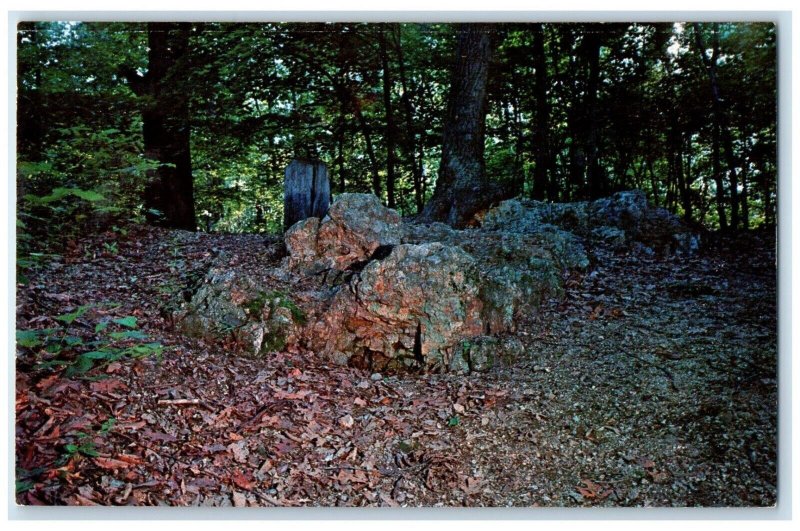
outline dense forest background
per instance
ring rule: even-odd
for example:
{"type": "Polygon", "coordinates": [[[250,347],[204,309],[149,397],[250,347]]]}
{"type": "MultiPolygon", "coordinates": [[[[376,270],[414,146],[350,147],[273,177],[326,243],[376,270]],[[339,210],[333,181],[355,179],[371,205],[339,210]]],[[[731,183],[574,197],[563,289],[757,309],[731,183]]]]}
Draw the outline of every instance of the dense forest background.
{"type": "MultiPolygon", "coordinates": [[[[433,194],[442,154],[442,137],[458,40],[466,24],[275,23],[124,23],[28,22],[18,26],[18,234],[21,243],[35,249],[99,221],[141,221],[212,232],[280,232],[282,225],[284,167],[294,158],[323,160],[329,167],[333,192],[372,192],[407,217],[420,213],[433,194]]],[[[642,188],[650,201],[710,229],[735,230],[774,225],[776,198],[776,53],[773,23],[570,23],[481,25],[492,41],[486,86],[485,175],[507,191],[540,200],[569,201],[597,198],[621,189],[642,188]]]]}

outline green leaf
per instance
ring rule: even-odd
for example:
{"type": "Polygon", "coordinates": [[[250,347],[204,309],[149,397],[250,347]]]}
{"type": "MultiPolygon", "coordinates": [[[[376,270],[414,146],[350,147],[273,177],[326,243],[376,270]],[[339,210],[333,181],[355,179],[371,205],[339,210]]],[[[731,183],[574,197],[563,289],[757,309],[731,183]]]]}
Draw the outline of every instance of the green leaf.
{"type": "Polygon", "coordinates": [[[128,330],[130,331],[116,332],[109,333],[109,337],[115,340],[130,339],[138,339],[142,340],[147,339],[147,335],[137,330],[128,330]]]}
{"type": "Polygon", "coordinates": [[[132,316],[126,316],[126,317],[115,319],[114,322],[123,326],[130,328],[137,328],[137,318],[132,316]]]}
{"type": "Polygon", "coordinates": [[[94,444],[90,442],[80,446],[79,451],[85,455],[91,457],[95,457],[99,456],[99,452],[95,449],[94,444]]]}
{"type": "Polygon", "coordinates": [[[89,304],[84,306],[79,306],[74,312],[58,316],[54,319],[64,322],[68,325],[72,324],[75,320],[83,315],[90,308],[89,304]]]}
{"type": "Polygon", "coordinates": [[[142,345],[135,345],[125,350],[125,353],[135,358],[138,358],[153,355],[160,355],[163,350],[163,346],[159,343],[150,343],[142,345]]]}
{"type": "Polygon", "coordinates": [[[114,352],[105,351],[99,350],[101,351],[96,351],[86,352],[80,356],[90,359],[111,359],[116,356],[114,352]]]}
{"type": "Polygon", "coordinates": [[[27,491],[31,489],[35,484],[32,480],[27,479],[25,480],[15,480],[15,493],[20,494],[27,491]]]}
{"type": "Polygon", "coordinates": [[[100,201],[106,198],[104,196],[92,190],[83,190],[75,188],[71,190],[72,194],[80,198],[88,201],[93,202],[100,201]]]}
{"type": "Polygon", "coordinates": [[[41,345],[41,341],[39,338],[39,331],[35,330],[17,330],[16,333],[17,344],[22,347],[27,348],[32,348],[41,345]]]}
{"type": "Polygon", "coordinates": [[[65,197],[71,193],[71,189],[59,187],[54,189],[53,189],[49,195],[41,197],[33,196],[27,196],[25,197],[30,198],[35,202],[42,204],[47,204],[61,199],[65,197]]]}
{"type": "Polygon", "coordinates": [[[63,338],[63,340],[67,346],[72,347],[83,344],[83,339],[79,337],[75,336],[67,336],[63,338]]]}
{"type": "Polygon", "coordinates": [[[78,446],[74,444],[66,444],[64,448],[68,453],[73,454],[77,452],[78,450],[78,446]]]}
{"type": "Polygon", "coordinates": [[[458,416],[454,416],[449,419],[448,424],[449,427],[453,427],[459,425],[460,420],[458,416]]]}
{"type": "Polygon", "coordinates": [[[109,433],[116,423],[116,419],[113,417],[111,417],[101,424],[101,428],[99,432],[100,434],[105,435],[109,433]]]}
{"type": "Polygon", "coordinates": [[[90,371],[94,366],[94,360],[91,358],[84,355],[80,355],[72,365],[67,368],[66,373],[67,376],[72,376],[76,374],[80,374],[90,371]]]}
{"type": "Polygon", "coordinates": [[[96,334],[106,329],[109,323],[108,321],[104,321],[96,324],[95,329],[94,328],[96,334]]]}

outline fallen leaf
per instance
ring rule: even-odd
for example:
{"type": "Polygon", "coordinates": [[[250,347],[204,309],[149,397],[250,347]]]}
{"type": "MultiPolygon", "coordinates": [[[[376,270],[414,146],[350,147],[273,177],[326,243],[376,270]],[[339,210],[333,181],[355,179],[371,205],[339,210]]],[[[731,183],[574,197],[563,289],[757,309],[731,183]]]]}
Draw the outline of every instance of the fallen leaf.
{"type": "Polygon", "coordinates": [[[232,475],[231,478],[236,485],[241,488],[247,490],[251,490],[253,487],[253,479],[249,472],[243,473],[237,469],[232,475]]]}
{"type": "Polygon", "coordinates": [[[353,417],[349,414],[348,414],[344,416],[340,418],[339,417],[338,423],[342,426],[346,428],[350,428],[354,425],[354,421],[353,417]]]}
{"type": "Polygon", "coordinates": [[[90,384],[90,388],[93,392],[102,393],[112,393],[118,389],[125,392],[128,388],[124,383],[119,380],[115,379],[106,379],[93,382],[90,384]]]}
{"type": "Polygon", "coordinates": [[[114,470],[124,468],[128,468],[131,463],[121,460],[110,458],[99,457],[95,457],[94,460],[95,464],[104,469],[110,470],[114,470]]]}
{"type": "Polygon", "coordinates": [[[234,458],[237,462],[244,463],[246,462],[249,455],[249,450],[246,445],[246,441],[239,441],[228,445],[229,452],[233,454],[234,458]]]}

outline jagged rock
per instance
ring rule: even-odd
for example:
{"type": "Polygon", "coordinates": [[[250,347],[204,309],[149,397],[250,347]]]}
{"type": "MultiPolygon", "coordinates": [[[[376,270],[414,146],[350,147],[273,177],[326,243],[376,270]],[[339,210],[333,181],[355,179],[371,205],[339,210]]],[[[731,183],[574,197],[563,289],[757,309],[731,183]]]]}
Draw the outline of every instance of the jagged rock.
{"type": "Polygon", "coordinates": [[[536,232],[477,229],[456,230],[444,224],[403,224],[395,211],[383,207],[373,195],[341,194],[323,219],[309,218],[294,224],[284,237],[288,255],[280,265],[265,274],[292,296],[267,289],[262,282],[225,264],[212,268],[183,315],[183,329],[201,335],[220,330],[233,335],[241,345],[256,355],[283,349],[308,350],[333,362],[389,372],[406,369],[476,371],[489,369],[501,353],[521,350],[509,338],[500,343],[491,338],[475,339],[514,330],[519,319],[547,298],[561,295],[563,274],[570,269],[587,267],[588,259],[579,238],[551,224],[537,221],[536,232]],[[464,341],[475,346],[464,352],[464,341]]]}
{"type": "Polygon", "coordinates": [[[588,266],[588,259],[582,246],[575,237],[552,226],[545,227],[541,232],[530,234],[502,231],[490,231],[472,229],[456,230],[439,222],[428,225],[406,225],[403,241],[415,243],[434,241],[462,248],[476,260],[481,278],[481,297],[483,304],[482,316],[485,334],[513,330],[520,312],[533,310],[544,299],[559,295],[561,291],[561,274],[568,269],[580,269],[588,266]]]}
{"type": "Polygon", "coordinates": [[[521,357],[525,350],[524,346],[518,338],[511,336],[501,337],[481,336],[472,339],[463,341],[453,357],[450,366],[451,371],[463,373],[472,372],[483,372],[489,370],[500,360],[511,362],[521,357]]]}
{"type": "Polygon", "coordinates": [[[504,201],[484,214],[481,224],[482,228],[530,234],[552,233],[552,226],[572,232],[580,236],[606,242],[618,248],[633,242],[639,242],[653,248],[667,252],[677,251],[689,254],[698,248],[698,239],[677,217],[662,208],[649,206],[644,192],[640,190],[630,190],[616,193],[610,197],[596,200],[592,202],[548,203],[539,201],[514,199],[504,201]]]}
{"type": "Polygon", "coordinates": [[[175,317],[179,327],[185,334],[196,337],[223,339],[231,338],[246,350],[254,354],[263,354],[284,349],[290,341],[297,341],[295,325],[304,323],[304,314],[285,293],[274,291],[267,293],[251,278],[226,264],[211,267],[204,281],[194,294],[190,303],[175,317]]]}
{"type": "Polygon", "coordinates": [[[593,239],[602,241],[614,249],[622,249],[626,244],[627,240],[627,236],[624,230],[615,227],[607,226],[601,226],[593,229],[592,228],[591,235],[593,239]]]}
{"type": "Polygon", "coordinates": [[[459,248],[436,243],[417,245],[404,244],[394,247],[387,258],[370,262],[352,282],[337,292],[322,319],[314,326],[309,335],[311,348],[337,362],[347,362],[377,370],[416,367],[430,369],[448,366],[453,349],[464,337],[472,337],[482,333],[480,286],[477,264],[471,256],[459,248]]]}
{"type": "Polygon", "coordinates": [[[309,218],[294,225],[287,232],[285,238],[287,249],[290,255],[286,261],[291,268],[302,268],[318,271],[329,269],[343,271],[353,266],[366,261],[380,248],[392,246],[399,243],[401,217],[396,211],[384,207],[376,196],[369,194],[344,193],[338,196],[323,219],[309,218]]]}

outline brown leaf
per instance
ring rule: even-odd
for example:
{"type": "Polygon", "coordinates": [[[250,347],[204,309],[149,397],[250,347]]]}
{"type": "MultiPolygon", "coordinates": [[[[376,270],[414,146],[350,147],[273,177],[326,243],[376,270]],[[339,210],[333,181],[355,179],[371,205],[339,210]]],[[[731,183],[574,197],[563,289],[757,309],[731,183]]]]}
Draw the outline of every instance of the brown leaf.
{"type": "Polygon", "coordinates": [[[124,383],[119,380],[115,379],[106,379],[93,382],[90,384],[90,388],[93,392],[102,393],[112,393],[118,389],[125,392],[128,388],[124,383]]]}
{"type": "Polygon", "coordinates": [[[253,488],[253,479],[251,474],[249,471],[244,473],[238,470],[235,470],[231,477],[232,481],[239,487],[248,491],[253,488]]]}
{"type": "Polygon", "coordinates": [[[114,470],[124,468],[128,468],[131,463],[121,460],[111,458],[99,457],[95,457],[94,460],[95,464],[104,469],[110,470],[114,470]]]}
{"type": "Polygon", "coordinates": [[[338,419],[338,423],[343,427],[346,428],[350,428],[354,425],[354,421],[353,417],[349,414],[348,414],[338,419]]]}
{"type": "Polygon", "coordinates": [[[51,376],[43,379],[36,384],[36,388],[41,390],[48,389],[52,385],[59,379],[60,375],[59,374],[55,374],[51,376]]]}
{"type": "Polygon", "coordinates": [[[233,443],[229,444],[227,448],[231,454],[233,454],[235,460],[240,463],[245,463],[249,455],[249,450],[246,445],[246,441],[240,441],[233,443]]]}

